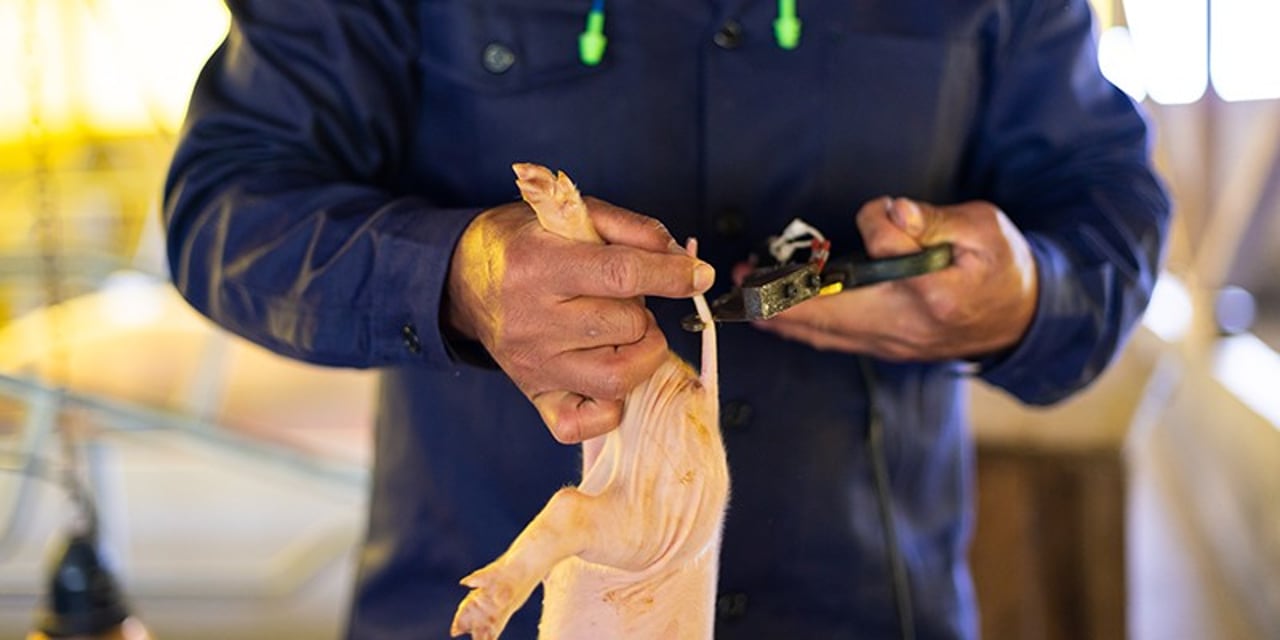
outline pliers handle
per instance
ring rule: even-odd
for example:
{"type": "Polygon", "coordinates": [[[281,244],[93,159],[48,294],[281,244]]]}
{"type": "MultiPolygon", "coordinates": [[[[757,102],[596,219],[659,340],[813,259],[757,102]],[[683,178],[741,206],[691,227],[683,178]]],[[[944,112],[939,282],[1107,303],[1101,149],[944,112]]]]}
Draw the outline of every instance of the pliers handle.
{"type": "MultiPolygon", "coordinates": [[[[882,259],[847,258],[829,262],[824,266],[817,262],[767,267],[750,272],[740,285],[714,300],[710,305],[713,318],[719,322],[741,322],[767,319],[806,300],[823,295],[838,293],[842,290],[928,274],[950,266],[953,261],[953,246],[946,243],[929,247],[917,253],[882,259]]],[[[693,332],[701,331],[705,326],[694,313],[682,320],[683,329],[693,332]]]]}

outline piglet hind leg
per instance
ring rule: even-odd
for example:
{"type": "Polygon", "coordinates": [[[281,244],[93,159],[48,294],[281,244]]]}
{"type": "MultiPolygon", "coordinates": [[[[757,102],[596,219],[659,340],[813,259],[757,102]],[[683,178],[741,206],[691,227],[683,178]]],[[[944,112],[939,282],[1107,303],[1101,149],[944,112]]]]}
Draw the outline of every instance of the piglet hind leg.
{"type": "Polygon", "coordinates": [[[462,584],[472,589],[459,606],[451,627],[452,637],[469,634],[476,640],[489,640],[498,638],[510,618],[526,601],[534,589],[556,564],[587,549],[601,532],[622,516],[617,510],[618,503],[585,494],[573,487],[566,487],[557,492],[502,556],[489,565],[474,572],[461,580],[462,584]]]}
{"type": "Polygon", "coordinates": [[[515,163],[512,168],[517,177],[517,184],[523,198],[533,209],[543,229],[567,239],[600,245],[604,242],[595,229],[579,192],[567,175],[562,172],[553,173],[544,166],[531,163],[515,163]]]}

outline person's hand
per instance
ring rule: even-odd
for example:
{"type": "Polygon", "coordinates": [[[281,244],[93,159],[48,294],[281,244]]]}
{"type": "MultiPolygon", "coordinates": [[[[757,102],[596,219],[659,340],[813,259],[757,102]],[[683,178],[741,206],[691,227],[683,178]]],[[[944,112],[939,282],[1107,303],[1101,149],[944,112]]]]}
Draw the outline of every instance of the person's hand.
{"type": "MultiPolygon", "coordinates": [[[[883,258],[918,252],[927,246],[949,242],[954,246],[954,265],[932,274],[859,288],[807,301],[766,321],[755,323],[758,327],[820,349],[872,355],[891,360],[931,360],[989,355],[1014,346],[1021,338],[1032,320],[1038,295],[1036,266],[1026,239],[999,208],[988,202],[975,201],[949,206],[934,206],[901,198],[882,198],[865,204],[857,215],[857,223],[870,257],[883,258]]],[[[739,281],[746,268],[740,265],[734,272],[739,281]]]]}
{"type": "Polygon", "coordinates": [[[707,290],[715,277],[712,267],[685,254],[658,221],[588,197],[585,202],[596,230],[607,244],[597,245],[567,240],[542,229],[530,208],[522,201],[483,212],[465,230],[454,253],[448,283],[445,320],[463,336],[479,341],[513,382],[532,401],[558,442],[576,443],[607,432],[620,424],[624,395],[654,372],[667,355],[667,343],[641,296],[688,297],[707,290]]]}

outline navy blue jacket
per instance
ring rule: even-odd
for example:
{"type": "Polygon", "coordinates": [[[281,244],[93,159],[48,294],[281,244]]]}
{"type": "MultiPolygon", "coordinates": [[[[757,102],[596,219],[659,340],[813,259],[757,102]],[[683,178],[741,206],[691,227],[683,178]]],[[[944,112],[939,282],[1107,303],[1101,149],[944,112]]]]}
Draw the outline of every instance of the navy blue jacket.
{"type": "MultiPolygon", "coordinates": [[[[579,449],[555,444],[527,401],[500,371],[477,364],[441,332],[440,303],[454,242],[479,210],[517,199],[509,164],[529,160],[566,170],[587,193],[664,220],[677,239],[695,235],[720,274],[797,215],[828,231],[838,251],[857,242],[852,216],[865,200],[888,193],[943,204],[981,197],[998,204],[1027,235],[1039,266],[1040,296],[1034,322],[1021,344],[979,374],[1030,404],[1057,401],[1090,382],[1113,357],[1144,307],[1156,275],[1170,204],[1148,161],[1148,129],[1133,103],[1099,76],[1086,0],[805,0],[798,4],[804,31],[798,49],[782,50],[771,35],[776,3],[763,1],[611,0],[607,5],[608,50],[598,67],[580,63],[576,42],[591,0],[233,0],[231,33],[200,76],[166,187],[165,212],[173,279],[191,304],[230,330],[282,354],[325,365],[381,368],[372,507],[348,634],[371,639],[443,637],[463,590],[457,579],[496,557],[557,488],[578,479],[579,449]]],[[[718,638],[896,637],[893,598],[865,443],[867,391],[855,357],[821,352],[740,325],[721,330],[723,423],[734,485],[723,545],[718,638]]],[[[876,398],[885,416],[885,449],[898,537],[910,578],[916,628],[922,638],[975,637],[976,609],[965,561],[971,514],[972,455],[957,363],[876,364],[876,398]]],[[[696,338],[676,328],[689,302],[650,300],[674,349],[696,358],[696,338]]],[[[533,637],[538,594],[510,626],[510,638],[533,637]]]]}

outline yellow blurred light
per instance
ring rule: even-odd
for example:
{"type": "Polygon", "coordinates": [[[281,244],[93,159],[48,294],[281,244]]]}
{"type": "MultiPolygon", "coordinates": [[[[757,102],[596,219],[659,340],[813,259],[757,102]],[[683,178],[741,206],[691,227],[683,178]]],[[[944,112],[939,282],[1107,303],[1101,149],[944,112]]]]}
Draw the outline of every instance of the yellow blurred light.
{"type": "Polygon", "coordinates": [[[202,64],[226,34],[230,15],[219,0],[0,0],[0,97],[0,143],[24,138],[30,128],[32,104],[38,104],[41,124],[50,133],[87,131],[92,133],[124,135],[176,130],[184,114],[190,89],[202,64]],[[33,84],[39,88],[38,95],[32,95],[33,84]]]}

